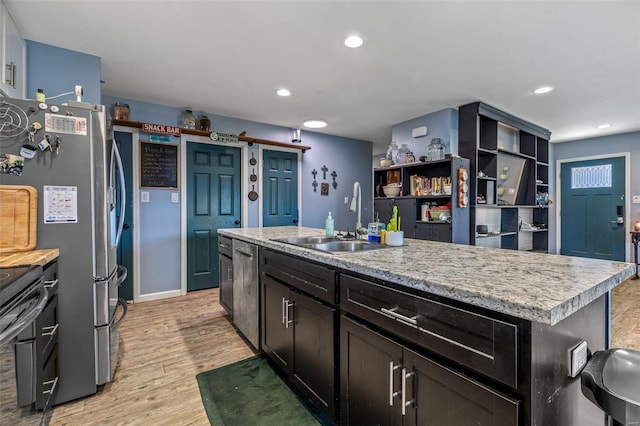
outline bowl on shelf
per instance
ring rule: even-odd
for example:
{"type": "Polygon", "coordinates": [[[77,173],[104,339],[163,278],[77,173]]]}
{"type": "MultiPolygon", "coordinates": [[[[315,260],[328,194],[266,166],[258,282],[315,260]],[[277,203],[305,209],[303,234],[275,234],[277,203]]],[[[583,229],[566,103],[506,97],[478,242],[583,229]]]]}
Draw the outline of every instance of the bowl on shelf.
{"type": "Polygon", "coordinates": [[[438,221],[442,220],[441,219],[441,215],[445,215],[450,218],[451,210],[449,209],[432,209],[428,211],[430,212],[429,213],[431,220],[438,221]]]}
{"type": "Polygon", "coordinates": [[[380,162],[381,167],[388,167],[392,165],[393,165],[393,161],[389,159],[383,158],[382,159],[381,157],[380,162]]]}
{"type": "Polygon", "coordinates": [[[385,196],[390,197],[398,196],[400,194],[401,186],[398,184],[391,184],[382,187],[385,196]]]}

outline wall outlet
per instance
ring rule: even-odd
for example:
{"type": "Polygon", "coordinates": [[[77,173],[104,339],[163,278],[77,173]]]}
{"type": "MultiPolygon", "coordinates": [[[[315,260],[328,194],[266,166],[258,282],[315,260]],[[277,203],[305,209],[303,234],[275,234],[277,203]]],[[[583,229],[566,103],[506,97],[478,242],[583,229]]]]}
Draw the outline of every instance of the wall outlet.
{"type": "Polygon", "coordinates": [[[179,203],[179,193],[174,193],[176,192],[172,193],[171,194],[171,203],[179,203]]]}
{"type": "Polygon", "coordinates": [[[144,203],[148,203],[149,201],[149,192],[144,191],[140,193],[141,198],[141,202],[144,203]]]}
{"type": "Polygon", "coordinates": [[[632,203],[635,204],[640,204],[640,195],[633,195],[632,198],[632,203]]]}
{"type": "Polygon", "coordinates": [[[577,345],[569,350],[569,377],[575,378],[583,369],[587,362],[588,350],[586,341],[583,341],[577,345]]]}
{"type": "Polygon", "coordinates": [[[344,203],[345,205],[349,203],[349,197],[344,197],[344,203]]]}

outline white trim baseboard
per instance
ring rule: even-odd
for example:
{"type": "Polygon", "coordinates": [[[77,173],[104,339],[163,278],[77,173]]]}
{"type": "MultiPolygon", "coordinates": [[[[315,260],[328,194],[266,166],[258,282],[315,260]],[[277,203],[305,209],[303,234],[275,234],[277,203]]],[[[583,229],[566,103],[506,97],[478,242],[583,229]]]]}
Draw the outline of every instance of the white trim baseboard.
{"type": "Polygon", "coordinates": [[[161,292],[146,294],[139,295],[137,302],[146,302],[156,300],[165,299],[182,296],[183,295],[180,289],[175,289],[177,290],[172,290],[161,292]]]}

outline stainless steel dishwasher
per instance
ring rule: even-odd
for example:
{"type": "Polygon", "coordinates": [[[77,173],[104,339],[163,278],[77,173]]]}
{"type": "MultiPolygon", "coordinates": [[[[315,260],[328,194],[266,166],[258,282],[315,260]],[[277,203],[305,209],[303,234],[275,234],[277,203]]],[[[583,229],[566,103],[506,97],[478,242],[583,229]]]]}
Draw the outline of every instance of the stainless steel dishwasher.
{"type": "Polygon", "coordinates": [[[260,331],[259,314],[259,303],[258,246],[235,239],[232,244],[233,250],[233,321],[236,326],[256,349],[260,349],[259,329],[260,331]]]}

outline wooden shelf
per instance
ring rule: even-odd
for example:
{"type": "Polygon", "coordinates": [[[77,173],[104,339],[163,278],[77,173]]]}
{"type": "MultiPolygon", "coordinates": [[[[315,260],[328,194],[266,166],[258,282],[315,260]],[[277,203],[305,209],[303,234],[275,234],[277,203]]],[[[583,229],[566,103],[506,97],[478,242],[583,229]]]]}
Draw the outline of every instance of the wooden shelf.
{"type": "MultiPolygon", "coordinates": [[[[250,145],[254,143],[272,146],[284,147],[302,150],[303,153],[311,148],[310,146],[274,141],[242,135],[238,136],[238,141],[246,142],[250,145]]],[[[113,125],[135,128],[142,128],[142,122],[138,122],[122,120],[114,120],[111,121],[113,125]]],[[[200,136],[209,137],[211,132],[181,128],[181,133],[186,134],[200,136]]]]}

